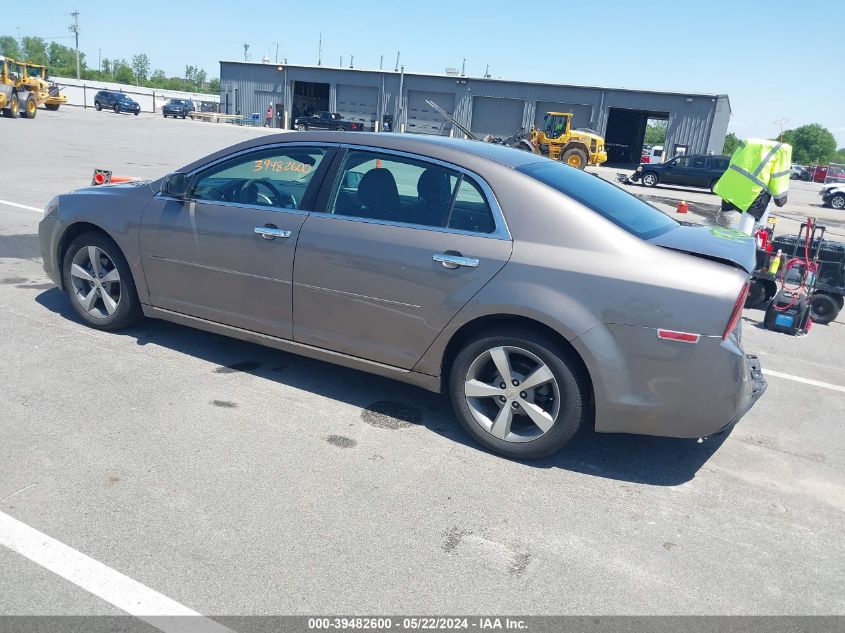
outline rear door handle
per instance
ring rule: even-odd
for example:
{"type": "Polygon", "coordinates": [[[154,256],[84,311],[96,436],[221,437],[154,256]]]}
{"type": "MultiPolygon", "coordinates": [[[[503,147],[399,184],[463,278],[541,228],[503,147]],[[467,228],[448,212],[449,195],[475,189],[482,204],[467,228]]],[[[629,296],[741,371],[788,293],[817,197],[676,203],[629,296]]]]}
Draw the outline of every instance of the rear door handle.
{"type": "Polygon", "coordinates": [[[474,258],[465,257],[448,253],[433,254],[433,261],[441,263],[444,267],[452,269],[460,267],[464,267],[477,268],[479,264],[479,260],[474,258]]]}
{"type": "Polygon", "coordinates": [[[267,240],[273,240],[278,237],[283,238],[291,238],[291,231],[280,229],[274,225],[265,225],[254,228],[254,233],[267,240]]]}

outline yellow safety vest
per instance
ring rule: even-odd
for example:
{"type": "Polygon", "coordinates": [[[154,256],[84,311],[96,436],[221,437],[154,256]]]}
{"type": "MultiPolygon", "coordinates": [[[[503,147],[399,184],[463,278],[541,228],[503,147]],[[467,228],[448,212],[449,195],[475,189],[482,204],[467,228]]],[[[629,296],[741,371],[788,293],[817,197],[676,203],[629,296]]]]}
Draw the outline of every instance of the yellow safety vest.
{"type": "Polygon", "coordinates": [[[748,139],[743,141],[732,155],[728,169],[717,182],[712,191],[744,212],[748,209],[761,192],[766,191],[775,201],[787,197],[790,181],[792,148],[789,144],[763,139],[748,139]]]}

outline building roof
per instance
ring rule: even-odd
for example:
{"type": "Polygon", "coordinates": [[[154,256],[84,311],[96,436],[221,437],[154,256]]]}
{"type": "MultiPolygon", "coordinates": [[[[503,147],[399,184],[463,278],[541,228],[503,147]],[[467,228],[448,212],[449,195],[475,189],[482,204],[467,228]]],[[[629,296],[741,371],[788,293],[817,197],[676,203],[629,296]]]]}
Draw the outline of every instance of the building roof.
{"type": "MultiPolygon", "coordinates": [[[[570,88],[643,93],[690,97],[724,98],[728,100],[728,94],[690,92],[679,92],[623,87],[612,87],[593,85],[563,84],[547,82],[461,75],[404,71],[404,76],[414,76],[471,80],[475,82],[505,83],[566,88],[570,88]]],[[[385,69],[344,68],[335,66],[294,64],[266,64],[262,62],[248,62],[233,60],[220,60],[219,64],[229,64],[264,67],[275,66],[280,69],[287,68],[347,72],[352,73],[400,75],[400,71],[385,69]]]]}

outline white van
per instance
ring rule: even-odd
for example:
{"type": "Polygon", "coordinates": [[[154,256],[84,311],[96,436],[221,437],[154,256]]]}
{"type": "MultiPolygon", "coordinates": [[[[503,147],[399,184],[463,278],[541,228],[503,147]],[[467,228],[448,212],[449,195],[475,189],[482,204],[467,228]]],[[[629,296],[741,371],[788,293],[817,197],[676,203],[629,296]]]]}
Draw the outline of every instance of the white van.
{"type": "Polygon", "coordinates": [[[644,149],[641,158],[641,163],[646,163],[651,164],[662,163],[663,147],[662,145],[657,145],[649,149],[644,149]]]}

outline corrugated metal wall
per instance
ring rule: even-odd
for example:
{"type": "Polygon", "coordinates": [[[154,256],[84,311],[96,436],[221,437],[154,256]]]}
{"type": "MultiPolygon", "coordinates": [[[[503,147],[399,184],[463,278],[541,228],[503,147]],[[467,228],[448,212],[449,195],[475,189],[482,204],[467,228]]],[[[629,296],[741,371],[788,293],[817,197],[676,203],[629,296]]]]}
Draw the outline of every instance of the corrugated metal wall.
{"type": "Polygon", "coordinates": [[[228,95],[231,113],[237,106],[241,113],[264,112],[268,95],[280,95],[279,102],[289,103],[291,81],[329,82],[332,107],[337,107],[337,85],[366,86],[378,89],[377,115],[388,114],[395,116],[395,130],[408,125],[409,91],[415,91],[415,109],[421,96],[429,92],[435,100],[444,93],[454,94],[454,116],[465,126],[472,127],[473,97],[491,97],[522,100],[524,104],[522,125],[528,129],[535,122],[538,101],[578,106],[579,120],[589,116],[589,123],[582,120],[575,121],[579,127],[588,127],[603,134],[606,128],[609,107],[668,113],[667,143],[671,148],[678,144],[686,145],[691,153],[720,152],[730,114],[730,106],[727,96],[648,92],[601,88],[527,83],[474,78],[321,67],[269,65],[221,61],[221,107],[225,109],[228,95]],[[401,83],[402,99],[397,99],[401,83]]]}

